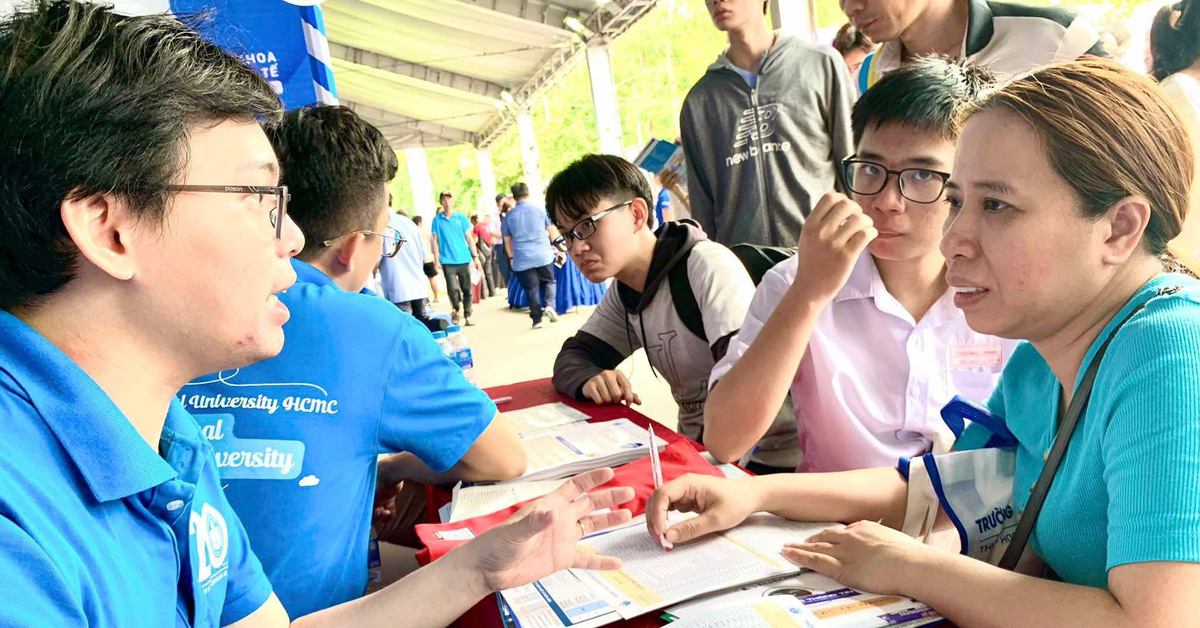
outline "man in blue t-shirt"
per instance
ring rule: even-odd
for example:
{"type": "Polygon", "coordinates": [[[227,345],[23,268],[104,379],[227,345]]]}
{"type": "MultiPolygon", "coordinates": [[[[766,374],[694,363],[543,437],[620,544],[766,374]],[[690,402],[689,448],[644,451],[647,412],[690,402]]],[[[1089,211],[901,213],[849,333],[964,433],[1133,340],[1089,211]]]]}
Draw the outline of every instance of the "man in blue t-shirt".
{"type": "Polygon", "coordinates": [[[442,210],[431,220],[431,246],[436,270],[442,271],[453,310],[452,324],[459,324],[459,311],[461,306],[465,325],[471,326],[472,303],[470,269],[479,267],[472,225],[464,214],[454,212],[454,198],[450,192],[444,191],[438,196],[442,210]]]}
{"type": "Polygon", "coordinates": [[[543,313],[553,322],[557,322],[555,266],[556,255],[550,243],[560,235],[549,219],[545,208],[530,201],[528,185],[519,181],[511,187],[516,205],[505,217],[502,224],[502,234],[507,255],[511,261],[511,269],[528,296],[533,329],[538,329],[543,326],[542,319],[543,313]]]}
{"type": "MultiPolygon", "coordinates": [[[[379,454],[402,452],[378,464],[379,487],[406,485],[392,511],[421,516],[424,491],[415,484],[505,480],[520,474],[526,468],[523,447],[487,395],[467,382],[460,368],[448,359],[425,328],[390,303],[372,295],[360,294],[383,249],[395,247],[395,234],[383,233],[388,226],[387,185],[398,168],[394,154],[383,134],[346,107],[313,107],[289,112],[270,135],[293,198],[288,210],[306,236],[306,245],[293,262],[298,282],[280,297],[292,314],[284,329],[289,341],[278,356],[240,370],[226,371],[194,381],[179,393],[185,408],[193,412],[211,440],[229,501],[241,518],[279,598],[292,616],[300,616],[362,596],[367,583],[368,544],[379,454]]],[[[415,545],[411,520],[401,522],[392,537],[415,545]]]]}
{"type": "MultiPolygon", "coordinates": [[[[0,410],[7,443],[0,450],[0,627],[41,628],[49,626],[282,628],[290,623],[223,489],[212,444],[205,436],[254,436],[227,422],[202,428],[175,395],[189,380],[215,370],[235,385],[237,369],[280,353],[289,312],[277,295],[296,281],[290,258],[303,247],[304,237],[287,215],[289,190],[279,184],[279,165],[260,121],[272,124],[282,114],[278,98],[262,76],[170,16],[128,17],[95,2],[36,2],[0,21],[0,191],[0,380],[0,410]]],[[[305,617],[306,628],[338,626],[427,628],[447,625],[485,596],[569,567],[615,569],[620,561],[576,551],[579,536],[629,520],[629,512],[587,515],[632,498],[632,489],[585,492],[611,479],[612,470],[598,470],[577,477],[527,510],[369,598],[305,617]]],[[[222,457],[248,471],[294,474],[304,444],[281,442],[244,455],[222,457]]],[[[297,385],[280,405],[314,410],[316,423],[349,423],[316,389],[297,385]]],[[[339,531],[320,528],[294,514],[278,535],[308,530],[296,543],[318,547],[339,531]]],[[[267,397],[233,386],[218,406],[267,407],[267,397]]],[[[329,346],[323,362],[342,356],[341,348],[329,346]]],[[[278,575],[281,581],[304,581],[305,573],[278,575]]],[[[302,284],[298,292],[335,291],[302,284]]],[[[368,188],[359,182],[345,191],[355,195],[368,188]]],[[[400,344],[398,354],[424,352],[400,344]]],[[[438,452],[437,465],[453,456],[438,452]]]]}

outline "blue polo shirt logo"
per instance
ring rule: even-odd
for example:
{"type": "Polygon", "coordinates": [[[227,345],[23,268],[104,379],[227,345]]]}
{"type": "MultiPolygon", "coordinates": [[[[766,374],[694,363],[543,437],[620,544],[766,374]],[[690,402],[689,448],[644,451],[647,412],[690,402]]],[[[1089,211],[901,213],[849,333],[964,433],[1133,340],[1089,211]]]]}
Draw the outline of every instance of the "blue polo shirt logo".
{"type": "Polygon", "coordinates": [[[193,509],[190,515],[189,535],[194,541],[198,563],[198,581],[206,594],[228,574],[228,526],[225,519],[220,512],[205,502],[198,513],[193,509]]]}

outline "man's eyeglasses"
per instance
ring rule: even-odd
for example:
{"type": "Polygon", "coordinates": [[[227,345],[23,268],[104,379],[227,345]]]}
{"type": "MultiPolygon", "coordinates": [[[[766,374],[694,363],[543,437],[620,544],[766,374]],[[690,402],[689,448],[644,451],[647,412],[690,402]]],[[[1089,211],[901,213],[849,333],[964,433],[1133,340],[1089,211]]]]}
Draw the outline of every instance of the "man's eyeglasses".
{"type": "Polygon", "coordinates": [[[258,207],[267,213],[271,224],[275,229],[275,238],[281,241],[287,206],[291,196],[286,186],[232,186],[210,185],[171,185],[166,188],[171,191],[182,192],[217,193],[243,194],[252,198],[258,207]]]}
{"type": "Polygon", "coordinates": [[[576,240],[585,240],[591,237],[596,231],[595,223],[610,213],[632,204],[632,199],[606,209],[581,220],[553,241],[555,248],[562,252],[569,252],[576,240]]]}
{"type": "Polygon", "coordinates": [[[400,250],[406,239],[400,236],[398,232],[389,227],[382,234],[369,230],[359,230],[348,233],[329,240],[322,241],[322,246],[327,247],[331,246],[339,240],[358,234],[362,234],[380,237],[383,243],[382,257],[393,258],[400,250]]]}
{"type": "Polygon", "coordinates": [[[879,163],[856,159],[856,155],[842,160],[848,188],[855,193],[863,195],[871,195],[878,194],[886,187],[888,179],[893,175],[897,177],[901,196],[910,201],[922,204],[931,204],[941,199],[950,174],[923,168],[909,168],[897,171],[888,169],[879,163]]]}

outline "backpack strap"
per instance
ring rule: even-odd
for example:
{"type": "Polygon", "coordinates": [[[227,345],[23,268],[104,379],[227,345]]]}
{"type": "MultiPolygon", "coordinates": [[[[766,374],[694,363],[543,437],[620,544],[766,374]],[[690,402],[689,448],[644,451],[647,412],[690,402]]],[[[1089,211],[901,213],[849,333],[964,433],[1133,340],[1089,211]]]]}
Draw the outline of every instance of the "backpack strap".
{"type": "Polygon", "coordinates": [[[690,257],[691,249],[668,272],[668,282],[672,300],[676,313],[690,332],[701,339],[707,344],[709,342],[704,328],[702,314],[698,303],[692,290],[688,273],[688,261],[690,257]]]}

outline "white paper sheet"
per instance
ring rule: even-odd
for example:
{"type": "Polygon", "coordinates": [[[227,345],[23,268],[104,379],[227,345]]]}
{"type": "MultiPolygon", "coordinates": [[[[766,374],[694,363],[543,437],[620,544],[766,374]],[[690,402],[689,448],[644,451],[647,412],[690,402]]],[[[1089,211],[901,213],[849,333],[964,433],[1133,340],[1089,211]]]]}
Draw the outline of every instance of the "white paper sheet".
{"type": "Polygon", "coordinates": [[[795,598],[788,599],[777,598],[732,604],[699,616],[670,623],[671,628],[803,628],[807,625],[803,622],[807,613],[795,598]]]}
{"type": "Polygon", "coordinates": [[[840,584],[832,579],[813,572],[805,572],[797,575],[782,576],[701,597],[667,608],[665,612],[679,619],[692,618],[731,604],[742,602],[748,603],[773,597],[785,596],[795,598],[842,588],[840,584]]]}
{"type": "Polygon", "coordinates": [[[740,528],[677,546],[669,553],[661,547],[641,528],[627,528],[589,538],[583,543],[588,550],[622,558],[623,569],[613,572],[576,572],[580,579],[600,589],[623,617],[629,618],[701,595],[779,575],[796,573],[800,569],[778,554],[784,542],[801,542],[810,535],[837,524],[820,524],[793,522],[762,513],[751,516],[740,528]]]}
{"type": "Polygon", "coordinates": [[[570,571],[564,570],[529,585],[502,591],[501,596],[522,628],[593,628],[615,622],[621,619],[605,598],[597,594],[570,571]]]}
{"type": "Polygon", "coordinates": [[[482,515],[489,514],[521,502],[546,495],[558,489],[567,480],[546,480],[508,484],[462,487],[455,490],[449,522],[456,522],[482,515]]]}
{"type": "MultiPolygon", "coordinates": [[[[528,466],[524,475],[509,482],[564,478],[585,471],[604,466],[614,466],[630,462],[647,455],[647,431],[625,418],[599,423],[576,423],[531,433],[521,438],[526,450],[528,466]]],[[[660,449],[666,446],[660,442],[660,449]]]]}
{"type": "Polygon", "coordinates": [[[503,412],[502,416],[509,421],[520,437],[528,433],[552,427],[589,420],[590,416],[563,403],[546,404],[509,412],[503,412]]]}

